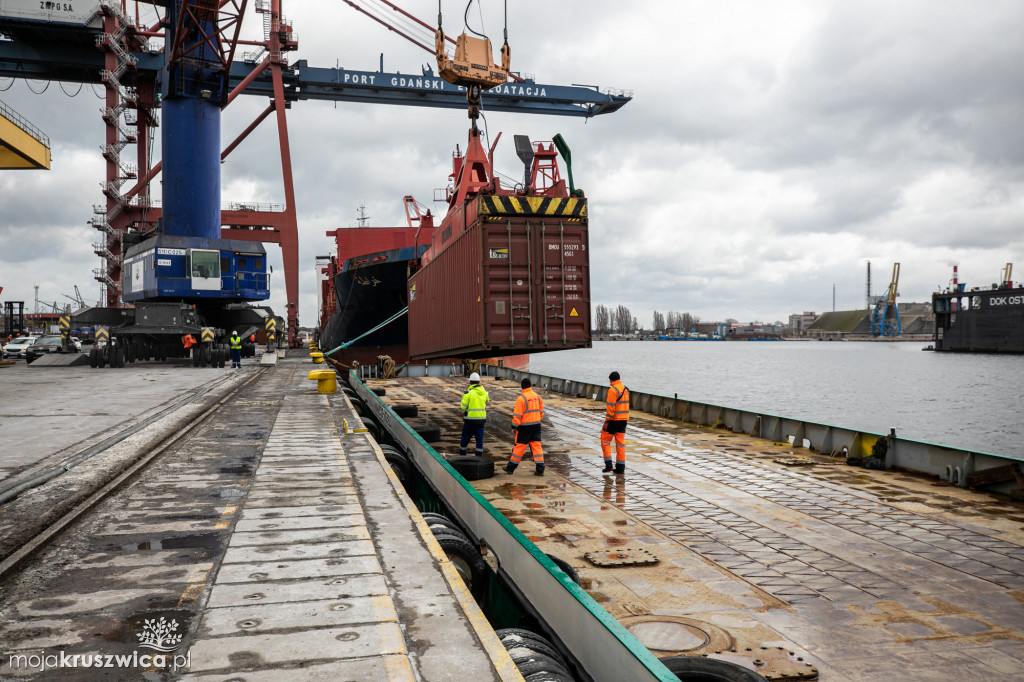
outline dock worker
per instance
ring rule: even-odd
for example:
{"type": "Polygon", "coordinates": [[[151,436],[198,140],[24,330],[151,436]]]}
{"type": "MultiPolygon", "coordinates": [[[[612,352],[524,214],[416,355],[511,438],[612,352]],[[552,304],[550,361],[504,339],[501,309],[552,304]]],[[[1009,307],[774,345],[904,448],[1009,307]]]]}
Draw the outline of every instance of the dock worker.
{"type": "Polygon", "coordinates": [[[516,401],[513,413],[512,428],[515,442],[510,459],[506,465],[504,471],[509,474],[513,473],[520,462],[528,446],[531,452],[535,466],[535,475],[542,476],[545,468],[541,440],[541,421],[543,417],[543,399],[532,390],[532,384],[528,378],[524,378],[521,383],[522,390],[516,401]]]}
{"type": "Polygon", "coordinates": [[[489,401],[489,393],[482,387],[479,373],[473,372],[469,378],[471,384],[461,400],[461,408],[463,412],[464,418],[459,450],[460,455],[466,455],[468,443],[471,437],[475,439],[475,455],[481,458],[483,454],[483,438],[486,419],[486,406],[489,401]]]}
{"type": "Polygon", "coordinates": [[[612,371],[609,376],[610,384],[606,398],[606,417],[600,435],[600,441],[604,462],[603,474],[613,472],[611,453],[611,442],[614,437],[616,452],[614,471],[617,474],[625,474],[625,433],[629,416],[629,390],[622,384],[618,371],[612,371]]]}
{"type": "Polygon", "coordinates": [[[241,363],[242,341],[236,330],[232,332],[229,340],[232,359],[232,368],[241,368],[241,363]]]}

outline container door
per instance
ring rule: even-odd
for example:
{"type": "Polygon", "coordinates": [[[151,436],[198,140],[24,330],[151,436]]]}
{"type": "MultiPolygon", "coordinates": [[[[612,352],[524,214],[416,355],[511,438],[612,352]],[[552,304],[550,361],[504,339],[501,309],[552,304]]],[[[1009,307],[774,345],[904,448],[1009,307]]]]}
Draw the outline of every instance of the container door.
{"type": "Polygon", "coordinates": [[[577,347],[590,345],[589,255],[586,223],[547,219],[533,222],[538,253],[537,288],[535,299],[543,305],[538,308],[536,319],[536,333],[540,342],[547,347],[577,347]]]}
{"type": "Polygon", "coordinates": [[[484,288],[486,340],[490,346],[511,349],[527,349],[537,341],[535,308],[538,302],[534,300],[536,285],[534,277],[537,249],[529,224],[520,218],[483,223],[483,259],[485,275],[484,288]]]}

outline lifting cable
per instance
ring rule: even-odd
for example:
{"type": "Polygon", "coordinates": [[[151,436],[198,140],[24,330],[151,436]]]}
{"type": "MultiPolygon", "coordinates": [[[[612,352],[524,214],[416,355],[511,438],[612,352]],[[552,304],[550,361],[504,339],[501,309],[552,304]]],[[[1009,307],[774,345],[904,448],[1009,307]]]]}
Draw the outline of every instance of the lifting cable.
{"type": "Polygon", "coordinates": [[[388,319],[369,330],[357,337],[349,341],[345,342],[333,349],[322,354],[326,357],[341,349],[349,347],[357,341],[378,330],[402,316],[406,314],[408,310],[408,305],[388,319]]]}
{"type": "Polygon", "coordinates": [[[84,86],[84,82],[80,82],[78,90],[73,94],[71,94],[65,89],[62,81],[58,81],[58,84],[62,92],[67,96],[72,97],[76,97],[82,90],[84,86]]]}

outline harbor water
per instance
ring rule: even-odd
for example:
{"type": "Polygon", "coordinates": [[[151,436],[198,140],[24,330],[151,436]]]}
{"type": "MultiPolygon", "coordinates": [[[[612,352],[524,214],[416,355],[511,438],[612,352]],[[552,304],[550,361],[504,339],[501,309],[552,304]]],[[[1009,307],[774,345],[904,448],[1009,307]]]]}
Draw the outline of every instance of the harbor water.
{"type": "Polygon", "coordinates": [[[595,341],[592,348],[531,355],[530,370],[542,374],[604,384],[611,369],[619,371],[626,386],[638,391],[754,411],[881,434],[895,428],[898,437],[1024,460],[1024,419],[1020,416],[1024,392],[1024,358],[1018,355],[964,354],[921,352],[929,344],[912,342],[723,341],[595,341]]]}

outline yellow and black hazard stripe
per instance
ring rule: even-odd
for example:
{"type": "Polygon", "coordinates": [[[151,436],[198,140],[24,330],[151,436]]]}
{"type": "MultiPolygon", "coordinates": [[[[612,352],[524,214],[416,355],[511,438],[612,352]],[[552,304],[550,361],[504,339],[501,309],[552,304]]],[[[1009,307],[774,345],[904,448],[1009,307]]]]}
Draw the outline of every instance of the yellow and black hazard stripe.
{"type": "Polygon", "coordinates": [[[587,217],[587,199],[575,197],[562,198],[554,197],[484,196],[479,198],[478,214],[484,216],[496,216],[523,215],[561,217],[568,219],[581,219],[587,217]]]}

